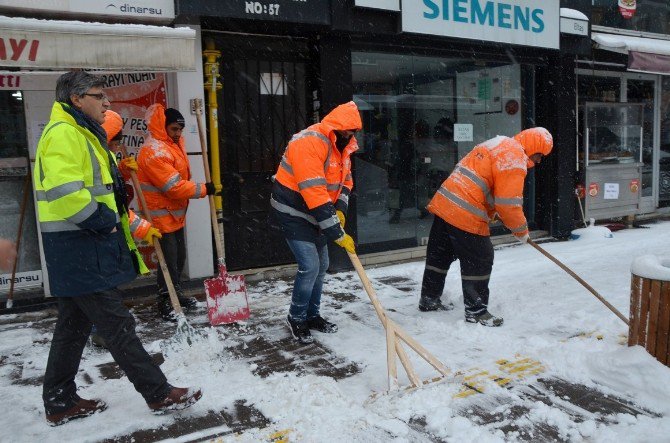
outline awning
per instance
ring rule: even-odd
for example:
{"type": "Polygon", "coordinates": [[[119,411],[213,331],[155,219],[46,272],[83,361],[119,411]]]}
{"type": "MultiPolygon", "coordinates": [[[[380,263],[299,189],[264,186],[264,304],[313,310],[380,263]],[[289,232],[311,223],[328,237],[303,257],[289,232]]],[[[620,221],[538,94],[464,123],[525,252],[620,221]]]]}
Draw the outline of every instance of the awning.
{"type": "Polygon", "coordinates": [[[640,71],[663,74],[670,74],[670,40],[655,39],[622,35],[609,34],[593,32],[592,39],[599,48],[628,55],[628,69],[636,71],[640,71]]]}
{"type": "Polygon", "coordinates": [[[188,28],[175,28],[134,24],[107,24],[75,21],[43,20],[0,16],[0,66],[42,69],[69,69],[73,68],[145,71],[195,71],[195,30],[188,28]]]}

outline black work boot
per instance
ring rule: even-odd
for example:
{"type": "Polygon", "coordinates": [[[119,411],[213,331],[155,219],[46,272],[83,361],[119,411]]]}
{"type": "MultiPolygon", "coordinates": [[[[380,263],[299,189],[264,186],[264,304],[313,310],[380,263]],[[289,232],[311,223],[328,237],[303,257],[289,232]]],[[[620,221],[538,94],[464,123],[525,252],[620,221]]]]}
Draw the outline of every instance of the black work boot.
{"type": "Polygon", "coordinates": [[[502,325],[504,321],[502,317],[496,317],[491,314],[487,311],[484,311],[483,313],[476,315],[465,313],[465,321],[471,323],[478,323],[490,327],[498,327],[502,325]]]}
{"type": "Polygon", "coordinates": [[[442,303],[440,298],[425,297],[421,296],[419,303],[419,310],[423,312],[436,311],[448,311],[454,308],[453,304],[450,301],[446,306],[442,303]]]}
{"type": "Polygon", "coordinates": [[[314,340],[311,334],[309,327],[307,326],[307,322],[299,322],[295,321],[289,316],[286,317],[287,323],[292,335],[296,340],[302,344],[311,344],[314,340]]]}
{"type": "Polygon", "coordinates": [[[177,317],[171,303],[169,296],[165,297],[161,296],[157,303],[157,305],[161,318],[168,321],[175,322],[177,321],[177,317]]]}
{"type": "Polygon", "coordinates": [[[335,333],[338,329],[337,325],[324,319],[323,317],[319,316],[309,319],[306,322],[309,329],[313,329],[320,332],[325,333],[335,333]]]}

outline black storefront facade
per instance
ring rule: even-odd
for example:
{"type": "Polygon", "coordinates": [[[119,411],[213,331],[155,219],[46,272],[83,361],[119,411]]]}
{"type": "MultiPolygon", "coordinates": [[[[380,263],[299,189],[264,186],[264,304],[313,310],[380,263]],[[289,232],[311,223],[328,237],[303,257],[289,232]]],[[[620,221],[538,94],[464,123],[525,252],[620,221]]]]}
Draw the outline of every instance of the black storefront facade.
{"type": "MultiPolygon", "coordinates": [[[[500,134],[510,136],[530,126],[545,126],[554,134],[555,152],[535,171],[528,174],[524,207],[532,229],[544,230],[559,238],[566,238],[574,227],[575,137],[575,54],[585,37],[559,33],[559,2],[548,2],[540,8],[531,2],[495,3],[499,9],[485,9],[494,2],[458,2],[450,9],[443,9],[443,2],[403,1],[403,11],[398,1],[322,0],[228,1],[224,3],[203,0],[176,2],[177,21],[201,25],[203,44],[221,51],[220,71],[223,88],[218,94],[223,200],[223,219],[228,265],[233,269],[270,267],[294,261],[281,236],[267,224],[271,180],[289,136],[319,119],[338,104],[353,99],[358,104],[365,128],[357,135],[360,148],[354,159],[355,191],[350,203],[347,228],[357,241],[359,254],[409,250],[425,245],[433,217],[422,209],[460,158],[477,143],[500,134]],[[452,24],[466,27],[468,22],[488,25],[490,32],[475,34],[467,30],[454,35],[443,35],[442,29],[452,24]],[[520,31],[523,44],[509,35],[509,29],[520,31]]],[[[331,248],[332,269],[347,267],[347,257],[336,248],[331,248]]],[[[493,226],[494,235],[507,233],[503,227],[493,226]]]]}

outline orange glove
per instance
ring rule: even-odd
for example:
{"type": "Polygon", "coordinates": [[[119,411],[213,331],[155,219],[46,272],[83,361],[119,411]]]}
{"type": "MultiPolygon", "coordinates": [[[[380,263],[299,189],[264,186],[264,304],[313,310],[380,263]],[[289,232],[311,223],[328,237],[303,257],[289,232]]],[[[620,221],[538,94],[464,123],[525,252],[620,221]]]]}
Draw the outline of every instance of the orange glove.
{"type": "Polygon", "coordinates": [[[355,254],[355,246],[353,238],[349,235],[345,233],[343,236],[338,239],[334,240],[335,243],[346,250],[348,252],[352,254],[355,254]]]}
{"type": "Polygon", "coordinates": [[[158,239],[162,238],[162,235],[159,230],[155,228],[153,227],[154,226],[150,227],[146,234],[143,238],[143,240],[153,245],[155,240],[158,239]]]}
{"type": "Polygon", "coordinates": [[[340,210],[336,210],[336,214],[340,222],[341,227],[344,229],[346,220],[344,213],[340,210]]]}

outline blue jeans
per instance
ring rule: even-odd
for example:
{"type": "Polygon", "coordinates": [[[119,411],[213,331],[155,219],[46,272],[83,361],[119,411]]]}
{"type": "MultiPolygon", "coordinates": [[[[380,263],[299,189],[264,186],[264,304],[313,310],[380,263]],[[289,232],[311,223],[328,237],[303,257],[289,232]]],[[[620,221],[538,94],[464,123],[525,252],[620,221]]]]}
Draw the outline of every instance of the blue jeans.
{"type": "Polygon", "coordinates": [[[289,315],[293,321],[302,322],[319,316],[320,302],[324,277],[329,265],[329,261],[327,245],[319,246],[312,242],[299,240],[287,239],[288,244],[298,264],[298,271],[295,278],[289,315]]]}

